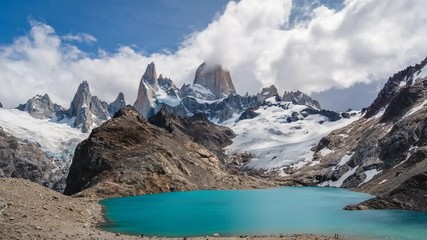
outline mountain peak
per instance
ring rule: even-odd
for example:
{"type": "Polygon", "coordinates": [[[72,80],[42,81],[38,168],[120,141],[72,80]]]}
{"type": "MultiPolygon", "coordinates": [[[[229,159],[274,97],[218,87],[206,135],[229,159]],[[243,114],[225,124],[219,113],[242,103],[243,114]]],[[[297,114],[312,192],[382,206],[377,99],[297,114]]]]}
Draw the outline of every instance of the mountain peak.
{"type": "Polygon", "coordinates": [[[125,97],[124,99],[124,94],[121,92],[120,92],[117,97],[115,101],[109,104],[108,109],[108,113],[109,111],[110,116],[114,116],[116,112],[125,107],[126,106],[125,97]]]}
{"type": "Polygon", "coordinates": [[[285,91],[283,96],[282,99],[283,101],[292,102],[293,102],[300,105],[305,105],[319,110],[322,109],[318,101],[313,99],[309,96],[298,90],[296,91],[285,91]]]}
{"type": "Polygon", "coordinates": [[[265,99],[278,95],[278,91],[275,85],[273,84],[268,87],[262,88],[260,95],[259,93],[259,97],[260,97],[265,100],[265,99]]]}
{"type": "Polygon", "coordinates": [[[48,95],[48,94],[41,95],[37,94],[32,98],[28,100],[25,104],[21,104],[16,108],[19,110],[28,112],[31,116],[35,118],[40,119],[52,118],[55,114],[57,110],[61,110],[63,108],[53,103],[48,95]]]}
{"type": "Polygon", "coordinates": [[[155,63],[153,62],[151,62],[147,67],[145,72],[143,75],[141,80],[143,80],[150,85],[153,89],[157,91],[158,89],[158,85],[157,78],[158,80],[155,63]]]}
{"type": "Polygon", "coordinates": [[[198,84],[210,90],[214,94],[217,99],[220,99],[226,97],[231,94],[236,94],[235,88],[232,81],[231,76],[229,71],[224,69],[221,65],[209,65],[204,62],[197,68],[194,81],[194,84],[198,84]]]}
{"type": "Polygon", "coordinates": [[[97,125],[101,124],[101,122],[106,120],[110,117],[107,111],[108,104],[106,102],[99,100],[96,96],[92,96],[90,90],[89,85],[87,81],[83,81],[79,86],[67,112],[67,115],[71,118],[76,117],[73,125],[76,127],[81,128],[82,132],[89,132],[93,128],[94,124],[97,125]]]}

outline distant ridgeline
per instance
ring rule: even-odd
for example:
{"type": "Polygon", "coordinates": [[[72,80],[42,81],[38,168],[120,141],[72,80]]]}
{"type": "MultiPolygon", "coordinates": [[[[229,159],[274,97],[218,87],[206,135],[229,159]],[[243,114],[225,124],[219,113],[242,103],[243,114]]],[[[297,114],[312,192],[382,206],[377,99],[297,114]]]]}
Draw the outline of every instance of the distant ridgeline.
{"type": "MultiPolygon", "coordinates": [[[[264,88],[256,95],[248,95],[242,96],[237,94],[229,71],[218,65],[210,65],[203,63],[197,68],[193,84],[185,84],[180,88],[176,87],[172,80],[161,75],[157,75],[155,63],[150,63],[142,77],[139,85],[137,99],[133,106],[147,120],[163,108],[179,116],[190,116],[203,113],[212,121],[220,123],[234,118],[238,119],[241,114],[249,109],[255,109],[264,104],[266,99],[273,97],[281,101],[306,106],[310,109],[307,113],[324,114],[334,121],[340,119],[340,115],[327,111],[323,111],[319,103],[300,91],[292,92],[285,91],[283,96],[279,96],[278,90],[274,85],[264,88]]],[[[87,132],[109,119],[120,109],[126,106],[124,95],[120,93],[115,101],[109,104],[95,96],[91,95],[88,82],[83,81],[79,86],[68,110],[52,101],[48,95],[37,95],[30,99],[24,104],[20,104],[17,109],[28,112],[32,116],[39,119],[49,119],[60,122],[71,122],[72,126],[87,132]]],[[[349,117],[345,113],[342,117],[349,117]]]]}

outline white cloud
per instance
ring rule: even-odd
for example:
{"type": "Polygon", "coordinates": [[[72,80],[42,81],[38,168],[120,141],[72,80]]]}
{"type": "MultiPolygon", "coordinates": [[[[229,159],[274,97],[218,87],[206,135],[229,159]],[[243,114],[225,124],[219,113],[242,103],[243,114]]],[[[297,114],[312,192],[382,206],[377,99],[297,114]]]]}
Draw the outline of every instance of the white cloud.
{"type": "Polygon", "coordinates": [[[63,40],[68,41],[74,41],[88,43],[96,42],[98,40],[93,36],[89,34],[85,33],[72,34],[70,33],[62,37],[63,40]]]}
{"type": "Polygon", "coordinates": [[[19,37],[11,44],[0,47],[0,101],[8,107],[13,107],[36,94],[46,92],[57,102],[67,107],[79,83],[85,79],[90,82],[92,93],[107,101],[113,101],[119,91],[124,91],[127,102],[132,104],[135,99],[139,80],[147,64],[152,61],[156,63],[159,73],[172,78],[178,86],[192,81],[196,67],[202,62],[220,63],[231,70],[232,76],[238,91],[254,93],[264,86],[274,83],[283,91],[299,89],[308,92],[318,92],[333,88],[346,88],[358,83],[370,83],[383,80],[400,69],[423,59],[427,54],[427,16],[424,12],[427,7],[427,0],[391,0],[387,1],[367,0],[346,0],[342,9],[335,10],[320,6],[312,11],[310,20],[304,19],[304,24],[297,24],[289,29],[288,21],[292,4],[291,0],[264,0],[261,5],[259,0],[242,0],[238,2],[229,2],[223,14],[218,17],[202,31],[194,33],[185,40],[175,53],[156,53],[148,56],[136,51],[130,47],[122,47],[111,53],[101,49],[96,57],[90,56],[66,40],[87,41],[97,41],[90,35],[73,35],[59,36],[51,26],[33,21],[28,35],[19,37]]]}

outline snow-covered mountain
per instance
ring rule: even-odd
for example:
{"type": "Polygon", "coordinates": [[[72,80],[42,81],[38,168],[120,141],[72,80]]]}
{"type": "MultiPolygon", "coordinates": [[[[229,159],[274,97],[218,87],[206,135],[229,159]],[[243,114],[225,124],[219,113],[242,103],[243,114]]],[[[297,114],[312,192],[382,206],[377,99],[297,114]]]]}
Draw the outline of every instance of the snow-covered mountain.
{"type": "Polygon", "coordinates": [[[21,104],[16,108],[22,111],[28,112],[32,117],[40,119],[49,119],[53,122],[63,123],[68,122],[71,126],[81,130],[81,131],[86,133],[93,129],[112,117],[116,111],[126,106],[126,104],[123,93],[120,93],[115,101],[109,104],[92,95],[87,81],[83,81],[79,86],[72,101],[68,110],[53,102],[47,94],[43,95],[37,95],[30,99],[25,104],[21,104]]]}
{"type": "Polygon", "coordinates": [[[23,175],[19,174],[16,176],[25,176],[31,178],[37,178],[37,181],[56,190],[61,191],[65,188],[65,179],[74,154],[75,147],[88,136],[91,130],[109,119],[120,109],[126,106],[123,93],[120,93],[115,101],[110,104],[100,100],[96,96],[92,96],[87,82],[83,81],[79,86],[68,110],[53,102],[47,94],[41,95],[37,95],[30,99],[25,104],[21,104],[15,109],[8,109],[0,108],[0,126],[4,135],[3,141],[10,143],[10,141],[18,141],[15,153],[3,152],[4,161],[10,163],[5,166],[8,170],[0,169],[4,173],[14,176],[14,171],[8,171],[14,168],[18,169],[21,167],[11,165],[25,165],[27,169],[38,169],[36,175],[23,175]],[[21,158],[25,158],[32,155],[40,156],[26,160],[21,158]],[[23,156],[17,161],[14,156],[23,156]],[[25,164],[19,162],[24,160],[25,164]],[[50,164],[45,164],[50,161],[50,164]]]}
{"type": "MultiPolygon", "coordinates": [[[[310,163],[313,157],[312,149],[320,139],[336,129],[352,122],[361,116],[358,112],[339,113],[322,109],[317,101],[300,92],[284,92],[283,99],[279,96],[277,88],[273,85],[262,89],[259,94],[242,96],[237,94],[229,71],[218,65],[211,66],[203,63],[197,70],[192,84],[185,84],[179,89],[172,80],[163,76],[158,76],[155,64],[150,62],[141,78],[134,107],[147,121],[162,109],[177,116],[186,117],[203,114],[212,122],[230,127],[236,134],[233,144],[226,149],[232,155],[247,152],[250,156],[249,161],[236,165],[243,170],[277,172],[284,176],[291,170],[310,163]]],[[[83,81],[79,86],[68,110],[53,103],[47,94],[36,96],[18,107],[22,112],[15,110],[6,110],[0,125],[10,134],[22,140],[39,143],[42,149],[56,164],[64,169],[68,167],[76,144],[85,138],[90,131],[109,119],[120,109],[126,105],[122,92],[113,103],[108,104],[90,93],[89,82],[83,81]]]]}
{"type": "Polygon", "coordinates": [[[242,168],[248,170],[255,170],[276,171],[285,176],[288,168],[298,168],[308,164],[316,164],[316,161],[312,161],[314,152],[312,148],[318,143],[320,139],[336,129],[343,127],[360,118],[361,114],[355,111],[349,113],[350,118],[331,119],[327,114],[322,114],[313,110],[312,106],[301,105],[286,101],[280,101],[280,98],[272,97],[265,100],[266,101],[253,112],[255,113],[252,118],[235,121],[230,121],[225,124],[236,133],[233,144],[226,148],[230,154],[237,154],[243,152],[249,153],[252,157],[247,163],[241,163],[242,168]]]}
{"type": "Polygon", "coordinates": [[[420,63],[406,68],[390,77],[377,97],[360,118],[344,127],[333,131],[322,139],[312,148],[314,152],[312,161],[300,168],[290,171],[292,178],[308,185],[313,185],[350,188],[376,195],[378,197],[361,204],[347,207],[351,209],[384,208],[398,208],[427,211],[427,124],[426,120],[427,108],[427,58],[420,63]]]}
{"type": "MultiPolygon", "coordinates": [[[[83,133],[79,130],[70,126],[70,123],[65,121],[61,122],[55,121],[51,119],[39,119],[35,118],[26,112],[15,109],[8,109],[0,108],[0,126],[6,135],[16,137],[21,144],[33,144],[41,149],[45,153],[45,157],[50,159],[53,167],[44,174],[50,175],[50,179],[44,179],[41,183],[60,191],[64,189],[65,185],[65,180],[74,152],[76,146],[90,134],[83,133]]],[[[2,162],[13,156],[8,154],[3,156],[2,162]]],[[[37,159],[31,163],[29,162],[26,163],[37,165],[37,159]]]]}

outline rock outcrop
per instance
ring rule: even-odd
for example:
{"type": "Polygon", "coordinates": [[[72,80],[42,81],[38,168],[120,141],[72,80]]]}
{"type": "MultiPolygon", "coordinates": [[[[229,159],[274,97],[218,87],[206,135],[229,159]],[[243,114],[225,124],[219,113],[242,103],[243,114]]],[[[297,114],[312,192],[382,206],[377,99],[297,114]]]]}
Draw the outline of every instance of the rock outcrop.
{"type": "Polygon", "coordinates": [[[427,172],[422,172],[407,179],[401,184],[396,188],[384,195],[376,198],[371,199],[361,203],[348,206],[344,209],[349,210],[380,209],[408,209],[422,211],[427,212],[427,172]]]}
{"type": "Polygon", "coordinates": [[[253,108],[249,108],[243,112],[240,116],[237,121],[245,120],[248,119],[252,119],[258,116],[260,114],[254,111],[257,109],[253,108]]]}
{"type": "Polygon", "coordinates": [[[26,141],[22,141],[13,136],[6,134],[4,130],[0,126],[0,177],[24,178],[44,185],[54,167],[51,160],[47,157],[46,153],[42,151],[41,147],[37,144],[26,141]]]}
{"type": "Polygon", "coordinates": [[[366,118],[370,118],[379,112],[387,106],[390,102],[397,94],[400,88],[404,86],[409,86],[413,84],[417,79],[417,77],[420,72],[427,64],[427,58],[420,63],[413,66],[410,66],[402,70],[390,77],[376,98],[373,102],[368,108],[367,112],[365,115],[366,118]]]}
{"type": "MultiPolygon", "coordinates": [[[[376,195],[376,198],[357,205],[349,206],[348,209],[380,208],[400,208],[414,210],[427,211],[425,180],[427,169],[427,122],[425,117],[427,113],[426,103],[427,99],[427,78],[421,78],[414,81],[406,81],[417,78],[399,72],[386,83],[364,117],[341,129],[334,131],[322,140],[313,148],[315,152],[314,159],[318,164],[300,169],[298,173],[310,184],[320,184],[324,186],[333,186],[350,188],[376,195]]],[[[403,70],[418,74],[412,66],[403,70]]]]}
{"type": "Polygon", "coordinates": [[[222,68],[222,66],[218,65],[211,66],[206,63],[203,63],[197,68],[193,84],[198,84],[202,86],[211,91],[216,98],[217,99],[225,98],[231,94],[236,94],[236,93],[231,77],[230,72],[222,68]]]}
{"type": "Polygon", "coordinates": [[[264,100],[267,99],[271,97],[278,96],[278,91],[275,85],[271,85],[268,87],[262,88],[261,92],[257,95],[262,99],[260,100],[264,100]]]}
{"type": "Polygon", "coordinates": [[[115,113],[119,110],[125,107],[126,105],[126,103],[124,95],[122,92],[120,92],[115,101],[109,104],[108,107],[108,112],[110,116],[114,116],[115,113]]]}
{"type": "Polygon", "coordinates": [[[3,106],[1,102],[0,103],[0,108],[3,108],[3,106]]]}
{"type": "Polygon", "coordinates": [[[296,92],[290,91],[291,92],[285,91],[282,98],[283,101],[292,102],[295,104],[304,105],[311,107],[315,109],[321,110],[321,107],[318,101],[313,99],[300,91],[294,91],[296,92]]]}
{"type": "Polygon", "coordinates": [[[127,107],[118,111],[115,116],[100,127],[93,130],[89,138],[78,145],[67,179],[65,194],[71,195],[78,193],[82,195],[109,196],[141,194],[184,190],[243,187],[252,186],[274,186],[274,180],[269,183],[236,173],[230,173],[222,164],[215,152],[222,146],[229,142],[230,130],[220,127],[216,127],[202,118],[196,118],[189,120],[172,117],[166,113],[162,111],[151,120],[156,126],[148,122],[143,118],[131,107],[127,107]],[[214,134],[217,128],[220,135],[214,134]]]}
{"type": "Polygon", "coordinates": [[[89,85],[87,81],[83,81],[79,86],[77,91],[71,103],[70,107],[67,112],[68,117],[71,118],[75,117],[74,127],[81,128],[82,132],[88,132],[95,126],[99,125],[103,122],[109,119],[110,116],[107,109],[109,105],[105,102],[100,100],[95,96],[92,96],[90,92],[89,85]]]}
{"type": "Polygon", "coordinates": [[[59,105],[52,102],[48,94],[44,94],[43,96],[41,95],[37,95],[30,99],[25,104],[21,104],[16,108],[20,110],[28,112],[29,114],[35,118],[39,119],[43,119],[52,118],[56,116],[59,120],[60,119],[64,118],[66,110],[59,105]]]}

